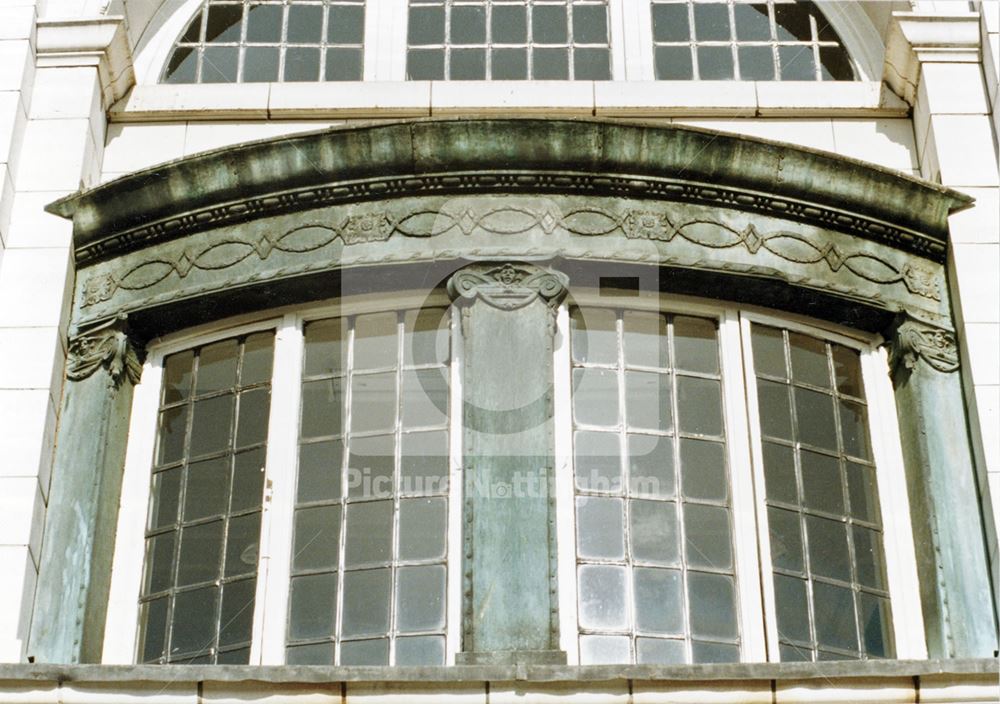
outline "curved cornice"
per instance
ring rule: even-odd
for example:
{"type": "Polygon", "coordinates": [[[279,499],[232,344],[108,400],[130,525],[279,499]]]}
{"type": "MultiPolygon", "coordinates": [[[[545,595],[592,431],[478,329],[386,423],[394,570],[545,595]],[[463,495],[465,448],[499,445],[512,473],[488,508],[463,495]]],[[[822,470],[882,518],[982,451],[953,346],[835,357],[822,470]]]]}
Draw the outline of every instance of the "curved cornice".
{"type": "Polygon", "coordinates": [[[942,262],[947,243],[947,214],[972,202],[967,196],[906,175],[818,151],[702,129],[589,120],[498,119],[431,120],[331,129],[233,146],[160,165],[68,197],[49,205],[49,212],[73,219],[77,262],[82,265],[201,230],[326,205],[412,195],[494,193],[553,193],[615,196],[698,203],[765,214],[839,230],[942,262]]]}

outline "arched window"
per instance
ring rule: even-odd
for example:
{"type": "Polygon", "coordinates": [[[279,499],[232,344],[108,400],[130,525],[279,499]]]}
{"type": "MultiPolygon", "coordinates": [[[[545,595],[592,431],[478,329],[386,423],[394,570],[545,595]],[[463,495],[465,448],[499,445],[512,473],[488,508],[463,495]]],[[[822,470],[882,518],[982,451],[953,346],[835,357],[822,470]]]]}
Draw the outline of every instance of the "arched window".
{"type": "Polygon", "coordinates": [[[167,63],[161,80],[166,83],[207,83],[357,80],[362,79],[365,0],[323,0],[291,3],[207,0],[182,33],[167,63]]]}
{"type": "Polygon", "coordinates": [[[699,2],[692,0],[653,0],[651,7],[656,79],[664,80],[855,80],[856,73],[841,39],[826,17],[809,0],[768,0],[764,2],[745,2],[738,0],[699,2]]]}

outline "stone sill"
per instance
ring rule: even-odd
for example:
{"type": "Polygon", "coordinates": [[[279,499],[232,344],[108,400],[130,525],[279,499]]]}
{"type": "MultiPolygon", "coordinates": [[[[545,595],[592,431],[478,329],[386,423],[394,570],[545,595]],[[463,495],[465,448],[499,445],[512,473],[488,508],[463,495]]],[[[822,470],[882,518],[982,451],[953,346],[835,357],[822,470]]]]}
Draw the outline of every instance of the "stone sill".
{"type": "Polygon", "coordinates": [[[541,115],[663,118],[720,116],[739,117],[907,117],[909,106],[879,82],[768,82],[726,81],[570,82],[566,81],[514,82],[456,81],[440,82],[280,83],[200,85],[139,85],[108,111],[113,122],[239,119],[350,119],[477,115],[541,115]]]}

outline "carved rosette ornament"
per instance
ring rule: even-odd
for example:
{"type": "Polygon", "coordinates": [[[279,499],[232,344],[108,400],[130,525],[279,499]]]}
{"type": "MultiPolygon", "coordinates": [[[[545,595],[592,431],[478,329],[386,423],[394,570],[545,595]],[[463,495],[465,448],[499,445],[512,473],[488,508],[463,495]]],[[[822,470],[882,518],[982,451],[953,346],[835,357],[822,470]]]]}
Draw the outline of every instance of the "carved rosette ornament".
{"type": "Polygon", "coordinates": [[[956,340],[954,333],[908,317],[896,328],[890,351],[890,366],[894,371],[901,365],[908,370],[914,370],[921,359],[937,372],[948,373],[956,371],[960,365],[956,340]]]}
{"type": "Polygon", "coordinates": [[[124,316],[120,316],[108,322],[80,333],[69,341],[69,355],[67,367],[67,377],[74,382],[86,379],[103,367],[107,370],[110,386],[117,387],[126,379],[132,384],[138,383],[142,369],[142,361],[135,345],[126,332],[126,320],[124,316]]]}
{"type": "Polygon", "coordinates": [[[534,301],[540,299],[554,311],[567,293],[568,277],[563,273],[521,263],[504,263],[500,264],[473,264],[455,273],[448,281],[447,289],[453,300],[465,299],[471,302],[478,299],[497,309],[510,311],[526,307],[534,301]]]}

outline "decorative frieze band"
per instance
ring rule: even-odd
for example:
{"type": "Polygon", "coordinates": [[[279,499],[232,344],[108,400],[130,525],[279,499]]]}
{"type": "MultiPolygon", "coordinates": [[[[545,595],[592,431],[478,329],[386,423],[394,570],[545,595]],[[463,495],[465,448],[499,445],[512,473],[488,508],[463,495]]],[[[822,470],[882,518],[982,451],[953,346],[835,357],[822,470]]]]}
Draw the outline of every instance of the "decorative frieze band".
{"type": "Polygon", "coordinates": [[[70,339],[67,367],[67,377],[73,381],[80,381],[89,377],[103,367],[107,370],[110,385],[117,386],[127,379],[132,385],[138,383],[142,369],[141,354],[126,332],[126,320],[124,316],[119,317],[82,333],[70,339]]]}
{"type": "Polygon", "coordinates": [[[938,372],[947,373],[956,371],[960,365],[957,343],[954,332],[933,326],[911,318],[906,318],[896,329],[890,345],[890,367],[895,371],[900,365],[909,370],[915,369],[921,360],[938,372]]]}

